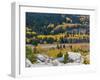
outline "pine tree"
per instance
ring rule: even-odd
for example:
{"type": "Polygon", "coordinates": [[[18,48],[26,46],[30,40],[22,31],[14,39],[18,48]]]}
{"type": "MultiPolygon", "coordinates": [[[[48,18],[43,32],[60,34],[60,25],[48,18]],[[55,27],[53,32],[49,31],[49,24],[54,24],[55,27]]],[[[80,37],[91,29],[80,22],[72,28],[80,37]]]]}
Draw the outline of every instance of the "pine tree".
{"type": "Polygon", "coordinates": [[[68,53],[66,51],[66,54],[64,56],[64,64],[68,63],[68,53]]]}

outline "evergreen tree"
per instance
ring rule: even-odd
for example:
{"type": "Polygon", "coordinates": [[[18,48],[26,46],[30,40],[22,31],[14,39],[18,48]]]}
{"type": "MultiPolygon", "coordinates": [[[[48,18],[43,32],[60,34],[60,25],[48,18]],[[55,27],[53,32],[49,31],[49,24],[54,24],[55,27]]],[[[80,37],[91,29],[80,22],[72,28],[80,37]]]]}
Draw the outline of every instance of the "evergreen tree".
{"type": "Polygon", "coordinates": [[[68,63],[68,53],[66,51],[66,54],[64,56],[64,64],[68,63]]]}

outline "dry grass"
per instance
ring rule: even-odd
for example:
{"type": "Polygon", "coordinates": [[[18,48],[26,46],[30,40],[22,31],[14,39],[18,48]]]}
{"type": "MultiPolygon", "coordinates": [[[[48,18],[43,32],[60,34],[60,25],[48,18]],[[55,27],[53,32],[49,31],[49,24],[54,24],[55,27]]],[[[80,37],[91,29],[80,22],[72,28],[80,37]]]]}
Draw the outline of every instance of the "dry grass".
{"type": "Polygon", "coordinates": [[[80,52],[82,56],[90,55],[89,54],[89,44],[85,43],[83,44],[65,44],[66,48],[57,49],[56,46],[58,44],[41,44],[36,47],[38,53],[45,54],[49,56],[50,57],[54,57],[54,59],[57,55],[57,54],[61,52],[61,53],[65,54],[67,52],[71,52],[69,51],[76,52],[80,52]],[[72,46],[72,48],[71,48],[68,46],[72,46]],[[52,47],[53,45],[55,47],[52,47]],[[50,45],[51,47],[49,47],[50,45]]]}

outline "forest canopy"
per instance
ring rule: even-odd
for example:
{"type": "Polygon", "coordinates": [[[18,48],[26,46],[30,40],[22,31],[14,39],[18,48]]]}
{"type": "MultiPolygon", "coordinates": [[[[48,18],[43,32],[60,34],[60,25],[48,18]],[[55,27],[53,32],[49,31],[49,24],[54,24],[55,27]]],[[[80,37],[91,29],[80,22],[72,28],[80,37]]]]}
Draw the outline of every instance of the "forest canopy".
{"type": "Polygon", "coordinates": [[[54,34],[58,33],[57,34],[59,33],[66,32],[66,24],[67,26],[67,27],[71,27],[71,26],[74,27],[74,25],[78,27],[82,26],[83,27],[89,27],[89,15],[83,15],[69,14],[60,14],[46,13],[36,13],[26,12],[26,25],[27,27],[32,29],[32,31],[36,32],[38,34],[45,34],[46,35],[55,33],[54,34]],[[73,23],[73,26],[72,25],[73,23]]]}

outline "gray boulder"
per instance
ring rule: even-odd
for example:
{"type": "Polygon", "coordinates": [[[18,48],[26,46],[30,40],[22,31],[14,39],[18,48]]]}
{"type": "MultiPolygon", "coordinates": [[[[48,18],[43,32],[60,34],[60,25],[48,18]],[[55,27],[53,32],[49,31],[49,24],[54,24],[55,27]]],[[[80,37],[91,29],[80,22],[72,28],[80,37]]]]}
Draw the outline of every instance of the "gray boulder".
{"type": "Polygon", "coordinates": [[[82,63],[82,59],[83,61],[81,54],[76,52],[68,52],[68,58],[69,62],[78,63],[82,63]]]}
{"type": "Polygon", "coordinates": [[[63,62],[64,61],[64,57],[58,57],[60,58],[56,58],[59,62],[63,62]]]}

